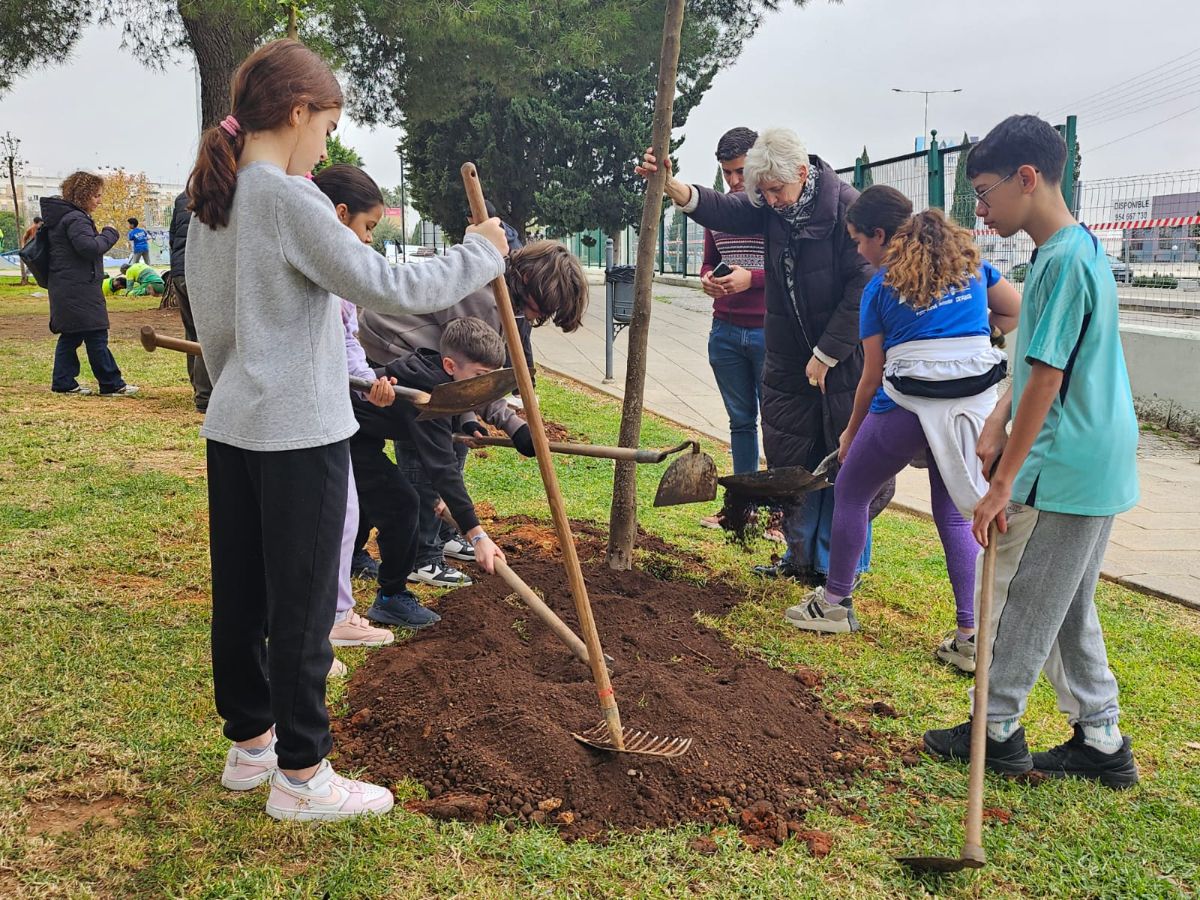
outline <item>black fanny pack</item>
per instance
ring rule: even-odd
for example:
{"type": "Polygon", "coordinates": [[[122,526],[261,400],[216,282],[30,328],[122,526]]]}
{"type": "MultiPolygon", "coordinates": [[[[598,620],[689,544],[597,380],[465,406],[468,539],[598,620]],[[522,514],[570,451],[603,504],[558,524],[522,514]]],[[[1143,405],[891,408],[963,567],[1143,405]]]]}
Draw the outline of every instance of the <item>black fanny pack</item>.
{"type": "Polygon", "coordinates": [[[997,363],[986,372],[979,375],[956,379],[935,381],[908,377],[888,376],[887,381],[900,393],[909,396],[942,399],[953,399],[974,396],[1001,382],[1007,376],[1007,358],[997,363]]]}

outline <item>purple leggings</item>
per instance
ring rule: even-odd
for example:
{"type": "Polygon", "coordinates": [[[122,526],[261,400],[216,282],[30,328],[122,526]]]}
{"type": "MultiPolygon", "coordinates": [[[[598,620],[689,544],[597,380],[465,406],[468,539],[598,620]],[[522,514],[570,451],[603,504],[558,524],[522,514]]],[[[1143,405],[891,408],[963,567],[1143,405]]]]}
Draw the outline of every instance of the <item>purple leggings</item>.
{"type": "MultiPolygon", "coordinates": [[[[868,413],[835,480],[835,499],[827,592],[846,597],[852,592],[857,562],[865,547],[868,524],[868,505],[885,483],[905,468],[927,445],[918,417],[907,410],[896,408],[884,413],[868,413]]],[[[974,628],[974,587],[976,559],[980,548],[972,536],[970,524],[955,507],[931,454],[927,454],[933,516],[945,553],[948,572],[956,602],[957,625],[961,628],[974,628]]]]}

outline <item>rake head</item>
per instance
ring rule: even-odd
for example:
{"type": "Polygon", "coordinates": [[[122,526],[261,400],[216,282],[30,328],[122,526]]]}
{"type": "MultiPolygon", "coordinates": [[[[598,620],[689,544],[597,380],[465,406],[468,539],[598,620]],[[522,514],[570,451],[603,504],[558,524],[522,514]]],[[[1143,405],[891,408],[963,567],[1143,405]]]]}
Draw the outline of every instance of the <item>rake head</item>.
{"type": "Polygon", "coordinates": [[[692,745],[692,738],[661,737],[647,732],[625,727],[621,729],[624,746],[619,748],[612,739],[607,725],[604,721],[581,733],[572,733],[573,737],[579,742],[597,749],[614,752],[622,752],[670,758],[684,755],[692,745]]]}

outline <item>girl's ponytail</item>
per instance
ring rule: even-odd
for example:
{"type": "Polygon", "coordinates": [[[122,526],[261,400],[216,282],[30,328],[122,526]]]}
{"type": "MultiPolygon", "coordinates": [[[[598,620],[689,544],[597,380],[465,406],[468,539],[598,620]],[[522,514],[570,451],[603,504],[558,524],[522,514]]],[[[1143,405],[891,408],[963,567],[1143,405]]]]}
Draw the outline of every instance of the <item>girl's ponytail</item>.
{"type": "Polygon", "coordinates": [[[232,115],[203,133],[195,166],[189,176],[187,188],[191,210],[202,223],[212,228],[227,226],[236,189],[238,162],[248,132],[268,131],[285,125],[295,106],[305,106],[314,111],[343,106],[343,96],[340,86],[328,65],[314,52],[298,41],[283,39],[268,43],[251,54],[239,67],[232,79],[232,115]]]}
{"type": "Polygon", "coordinates": [[[244,135],[240,130],[232,137],[223,126],[219,125],[208,129],[202,134],[196,163],[188,179],[187,192],[191,202],[189,207],[200,221],[210,227],[225,227],[228,223],[237,181],[237,161],[244,142],[244,135]]]}

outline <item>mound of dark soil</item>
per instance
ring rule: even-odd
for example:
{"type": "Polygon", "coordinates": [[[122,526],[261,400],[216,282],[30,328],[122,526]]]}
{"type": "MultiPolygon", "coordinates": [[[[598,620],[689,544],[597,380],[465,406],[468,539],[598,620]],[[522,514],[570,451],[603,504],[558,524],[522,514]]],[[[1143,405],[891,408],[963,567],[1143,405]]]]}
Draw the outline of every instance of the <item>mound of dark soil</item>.
{"type": "MultiPolygon", "coordinates": [[[[690,753],[675,759],[600,752],[577,743],[570,735],[601,720],[591,676],[497,578],[481,578],[474,586],[443,595],[437,607],[444,621],[408,641],[373,652],[354,675],[348,691],[350,714],[335,725],[342,767],[364,767],[369,777],[388,785],[410,775],[424,784],[431,799],[411,805],[435,816],[480,821],[498,817],[557,825],[568,838],[595,835],[609,828],[636,829],[693,821],[735,823],[756,846],[773,846],[792,832],[808,840],[798,821],[809,807],[827,802],[875,749],[859,728],[840,723],[821,707],[811,670],[791,673],[737,653],[714,631],[697,622],[695,613],[721,616],[744,598],[733,586],[705,578],[702,562],[643,534],[639,542],[639,571],[611,572],[603,561],[603,534],[584,525],[577,533],[589,591],[605,652],[615,658],[613,684],[625,725],[661,734],[694,738],[690,753]]],[[[578,627],[552,529],[529,520],[513,519],[489,525],[516,571],[574,628],[578,627]]]]}

